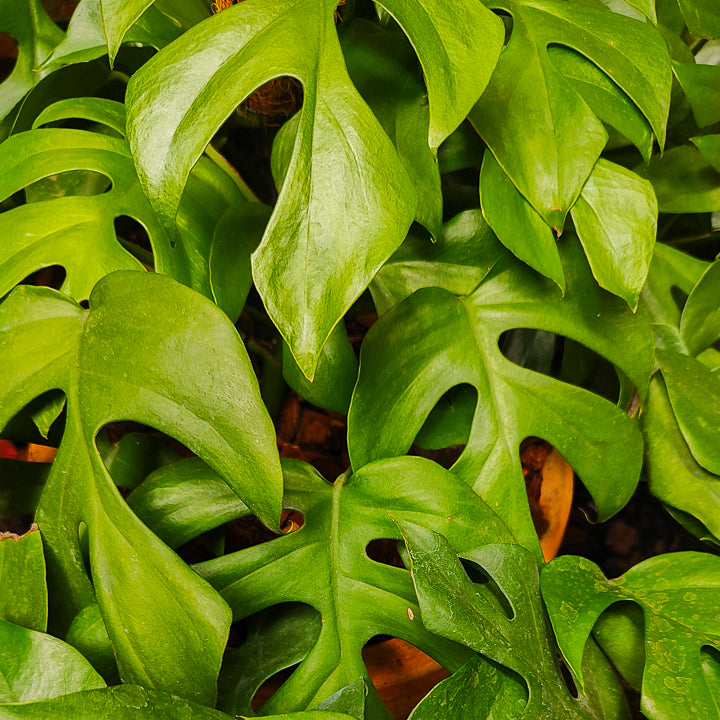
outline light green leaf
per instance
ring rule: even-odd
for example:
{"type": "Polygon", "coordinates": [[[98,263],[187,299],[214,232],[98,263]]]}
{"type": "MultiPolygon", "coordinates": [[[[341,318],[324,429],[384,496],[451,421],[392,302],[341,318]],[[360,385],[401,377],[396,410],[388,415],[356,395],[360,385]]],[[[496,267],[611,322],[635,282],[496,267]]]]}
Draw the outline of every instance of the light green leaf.
{"type": "Polygon", "coordinates": [[[483,160],[480,177],[480,193],[483,215],[500,240],[513,254],[538,272],[553,280],[564,293],[565,287],[565,280],[554,234],[552,230],[512,183],[491,153],[486,151],[483,160]]]}
{"type": "Polygon", "coordinates": [[[7,378],[1,403],[3,424],[35,396],[50,388],[62,388],[69,397],[65,433],[36,517],[48,543],[51,590],[62,598],[57,617],[67,623],[75,614],[95,601],[82,557],[77,527],[87,525],[92,581],[123,677],[211,703],[215,695],[215,684],[229,623],[229,612],[219,596],[142,525],[122,501],[93,443],[98,430],[110,421],[132,419],[165,431],[206,459],[265,522],[274,525],[279,517],[281,484],[274,431],[261,403],[257,382],[239,337],[225,316],[201,296],[163,276],[146,273],[116,273],[100,282],[91,296],[89,313],[54,291],[38,288],[19,288],[1,305],[0,326],[4,329],[0,351],[7,378]]]}
{"type": "Polygon", "coordinates": [[[720,475],[720,378],[702,365],[698,360],[678,353],[656,351],[656,357],[664,378],[673,412],[686,442],[695,460],[703,467],[716,475],[720,475]]]}
{"type": "Polygon", "coordinates": [[[450,3],[439,0],[421,0],[417,3],[408,3],[401,0],[383,0],[380,4],[392,15],[408,36],[416,50],[422,66],[428,90],[430,113],[429,146],[435,149],[459,126],[486,87],[500,55],[504,34],[502,22],[479,3],[472,0],[462,0],[450,3]]]}
{"type": "Polygon", "coordinates": [[[470,114],[470,119],[514,184],[549,225],[561,231],[568,211],[575,201],[604,146],[607,136],[601,123],[572,85],[555,66],[548,54],[548,45],[559,45],[576,51],[600,68],[637,107],[648,121],[662,148],[669,105],[671,81],[670,61],[664,41],[653,26],[612,12],[554,0],[500,0],[487,3],[491,8],[509,13],[513,21],[512,34],[485,93],[470,114]]]}
{"type": "MultiPolygon", "coordinates": [[[[384,29],[371,22],[360,19],[340,26],[340,39],[350,78],[374,113],[394,145],[417,191],[418,199],[416,218],[434,237],[438,237],[442,224],[443,204],[440,181],[440,174],[435,152],[427,143],[430,112],[427,91],[417,73],[417,61],[412,47],[399,32],[384,29]]],[[[486,12],[478,2],[473,6],[486,12]]]]}
{"type": "Polygon", "coordinates": [[[678,0],[678,3],[688,28],[692,33],[700,37],[711,38],[720,38],[720,10],[714,0],[678,0]]]}
{"type": "MultiPolygon", "coordinates": [[[[679,146],[669,150],[661,156],[654,156],[646,169],[636,168],[637,173],[652,183],[657,197],[659,212],[664,213],[688,213],[711,212],[720,209],[720,173],[710,165],[702,153],[692,146],[679,146]]],[[[696,143],[700,138],[695,138],[696,143]]]]}
{"type": "Polygon", "coordinates": [[[644,397],[652,365],[652,339],[646,320],[632,313],[622,301],[598,289],[585,264],[577,240],[560,242],[568,288],[564,298],[553,284],[510,258],[499,262],[482,285],[470,297],[459,299],[439,287],[419,290],[381,318],[368,332],[361,350],[360,372],[348,418],[348,439],[351,462],[357,468],[373,460],[405,454],[441,396],[456,385],[469,384],[477,390],[478,399],[467,444],[453,470],[468,482],[504,519],[524,545],[537,551],[537,539],[531,522],[518,452],[520,442],[527,436],[539,436],[556,446],[590,490],[603,519],[620,509],[633,492],[640,470],[642,449],[638,428],[621,410],[597,395],[523,368],[504,358],[497,345],[501,334],[513,328],[532,328],[560,334],[582,343],[607,358],[630,377],[644,397]]]}
{"type": "Polygon", "coordinates": [[[100,6],[103,29],[106,40],[108,53],[111,66],[113,65],[118,51],[127,32],[147,9],[153,4],[154,0],[100,0],[100,6]]]}
{"type": "Polygon", "coordinates": [[[708,135],[692,138],[691,140],[703,156],[718,173],[720,173],[720,135],[717,134],[713,135],[708,135]]]}
{"type": "Polygon", "coordinates": [[[540,591],[538,569],[531,554],[520,546],[495,544],[476,547],[458,554],[476,565],[489,577],[492,584],[473,583],[446,539],[437,533],[403,521],[400,525],[412,563],[412,573],[424,624],[431,631],[465,645],[516,674],[502,683],[500,691],[506,694],[502,717],[525,716],[529,718],[600,718],[600,714],[586,694],[579,692],[577,699],[571,695],[563,679],[555,655],[555,644],[543,607],[540,591]]]}
{"type": "Polygon", "coordinates": [[[646,560],[615,580],[606,580],[598,567],[588,560],[573,556],[555,558],[544,570],[542,576],[542,592],[559,645],[566,660],[578,678],[583,678],[580,663],[587,638],[602,612],[614,602],[631,600],[642,608],[644,615],[645,664],[642,679],[642,710],[648,718],[668,720],[717,716],[720,699],[711,693],[704,673],[701,649],[705,646],[717,647],[720,642],[720,622],[717,616],[718,597],[720,592],[720,558],[709,554],[690,552],[679,552],[646,560]]]}
{"type": "Polygon", "coordinates": [[[0,584],[5,590],[0,596],[0,620],[34,631],[45,632],[47,628],[47,594],[45,576],[45,564],[42,539],[39,532],[35,528],[19,538],[0,535],[0,584]]]}
{"type": "Polygon", "coordinates": [[[390,718],[371,685],[360,653],[365,643],[376,634],[388,634],[406,640],[453,671],[469,660],[469,651],[429,633],[422,624],[408,571],[373,561],[365,554],[369,541],[381,538],[399,539],[399,532],[390,517],[420,523],[443,532],[459,550],[490,538],[511,540],[508,530],[467,485],[451,473],[425,459],[415,457],[382,461],[363,468],[349,478],[342,476],[330,485],[307,464],[285,460],[285,506],[303,514],[304,524],[294,532],[256,546],[193,567],[223,594],[238,619],[284,602],[302,602],[318,610],[322,619],[320,632],[308,655],[263,709],[265,713],[309,708],[361,677],[368,681],[367,719],[390,718]]]}
{"type": "Polygon", "coordinates": [[[112,645],[100,609],[96,602],[85,607],[73,620],[66,634],[65,641],[79,651],[93,666],[108,684],[117,684],[120,680],[112,645]]]}
{"type": "Polygon", "coordinates": [[[436,243],[429,242],[426,236],[412,231],[400,247],[380,270],[371,283],[370,289],[378,314],[382,315],[399,302],[420,288],[429,287],[442,287],[457,295],[469,295],[492,269],[504,252],[479,210],[467,210],[457,215],[444,224],[436,243]]]}
{"type": "Polygon", "coordinates": [[[3,712],[4,703],[28,703],[34,700],[42,700],[80,691],[106,687],[104,681],[78,651],[55,637],[0,620],[0,718],[4,717],[3,712]]]}
{"type": "Polygon", "coordinates": [[[263,240],[253,257],[253,277],[272,319],[288,343],[303,373],[312,378],[321,348],[334,327],[386,259],[396,249],[415,215],[415,191],[391,144],[349,80],[333,22],[335,2],[310,0],[292,3],[263,2],[235,5],[191,29],[134,75],[128,89],[129,135],[141,178],[151,201],[166,221],[173,222],[189,171],[223,121],[244,98],[270,78],[290,74],[303,82],[304,95],[294,152],[283,188],[263,240]],[[174,81],[162,83],[171,67],[174,81]],[[266,52],[273,55],[271,67],[265,60],[266,52]]]}
{"type": "Polygon", "coordinates": [[[679,324],[680,334],[691,355],[696,355],[708,347],[720,337],[720,295],[718,289],[720,285],[720,262],[716,262],[710,265],[690,293],[686,302],[679,324]]]}
{"type": "Polygon", "coordinates": [[[623,298],[634,311],[637,307],[640,293],[645,283],[653,251],[657,229],[657,201],[651,184],[621,166],[599,159],[571,212],[574,224],[595,277],[600,286],[623,298]]]}
{"type": "Polygon", "coordinates": [[[6,33],[14,38],[18,45],[18,57],[10,75],[0,83],[0,120],[5,119],[21,99],[47,75],[48,71],[36,71],[37,67],[52,50],[63,39],[63,33],[47,15],[40,0],[0,0],[0,33],[6,33]]]}

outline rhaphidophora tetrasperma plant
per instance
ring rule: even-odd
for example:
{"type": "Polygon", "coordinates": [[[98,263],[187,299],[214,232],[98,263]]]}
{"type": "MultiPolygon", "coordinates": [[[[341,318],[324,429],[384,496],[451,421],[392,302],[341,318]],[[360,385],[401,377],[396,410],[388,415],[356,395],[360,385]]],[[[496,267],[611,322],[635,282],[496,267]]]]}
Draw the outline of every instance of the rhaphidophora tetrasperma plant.
{"type": "Polygon", "coordinates": [[[9,440],[58,447],[53,464],[4,459],[0,463],[0,517],[32,517],[40,530],[0,543],[0,719],[221,719],[259,714],[311,719],[390,717],[366,671],[361,651],[376,636],[399,637],[436,659],[451,674],[412,710],[412,720],[443,718],[629,718],[626,690],[639,693],[642,713],[650,719],[720,718],[720,352],[720,263],[712,262],[720,237],[720,7],[715,0],[464,0],[244,0],[82,0],[56,24],[40,0],[0,0],[0,33],[18,50],[0,85],[0,423],[9,440]],[[543,438],[565,457],[592,498],[600,523],[623,508],[641,481],[676,521],[704,542],[707,550],[653,556],[612,580],[586,558],[565,554],[545,564],[517,450],[527,437],[543,438]],[[285,382],[316,406],[347,416],[347,471],[326,479],[306,462],[279,458],[273,421],[285,382]],[[228,521],[251,517],[276,532],[274,539],[235,550],[225,542],[228,521]],[[258,712],[250,702],[265,680],[291,665],[296,670],[258,712]],[[368,555],[368,544],[394,539],[402,562],[387,564],[368,555]],[[461,447],[449,469],[409,450],[461,447]],[[347,324],[371,314],[378,320],[351,344],[347,324]],[[303,519],[279,533],[283,508],[303,519]],[[199,561],[182,550],[192,541],[206,549],[199,561]]]}

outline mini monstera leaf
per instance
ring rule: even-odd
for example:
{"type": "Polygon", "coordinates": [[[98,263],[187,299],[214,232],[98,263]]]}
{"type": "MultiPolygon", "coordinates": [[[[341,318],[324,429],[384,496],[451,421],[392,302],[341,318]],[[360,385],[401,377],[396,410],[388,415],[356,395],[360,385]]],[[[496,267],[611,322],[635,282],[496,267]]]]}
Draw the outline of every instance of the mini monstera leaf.
{"type": "MultiPolygon", "coordinates": [[[[53,52],[42,64],[42,69],[55,69],[59,66],[89,61],[108,54],[108,40],[105,33],[111,31],[111,26],[104,23],[102,0],[82,0],[74,11],[70,21],[65,39],[55,48],[53,52]]],[[[136,20],[123,39],[130,42],[159,49],[170,43],[187,29],[208,16],[208,9],[201,0],[155,0],[136,20]]],[[[111,24],[117,15],[107,15],[111,24]]]]}
{"type": "MultiPolygon", "coordinates": [[[[348,78],[334,23],[335,0],[265,1],[236,4],[190,30],[143,67],[132,79],[128,89],[129,135],[141,178],[152,203],[167,222],[172,223],[190,170],[223,121],[253,90],[274,77],[290,75],[302,81],[304,94],[288,176],[261,245],[253,256],[253,277],[269,313],[305,375],[312,379],[319,352],[337,322],[404,238],[417,205],[415,190],[389,139],[348,78]]],[[[501,48],[501,22],[477,2],[441,3],[434,0],[416,4],[388,0],[385,4],[408,34],[426,71],[430,109],[429,140],[434,148],[459,124],[484,87],[501,48]]]]}
{"type": "Polygon", "coordinates": [[[466,645],[504,668],[506,672],[471,665],[460,671],[471,678],[465,690],[474,714],[459,712],[447,707],[435,717],[472,718],[482,719],[510,717],[596,719],[625,717],[620,690],[612,674],[599,658],[593,658],[597,669],[603,673],[608,685],[573,697],[562,676],[556,655],[556,645],[542,604],[538,568],[531,554],[520,546],[508,544],[478,546],[458,554],[490,579],[490,583],[473,583],[446,538],[431,530],[399,521],[411,561],[412,574],[425,627],[441,636],[466,645]],[[616,712],[606,716],[604,711],[611,708],[616,712]],[[490,679],[489,685],[481,681],[490,679]]]}
{"type": "MultiPolygon", "coordinates": [[[[16,704],[0,704],[0,720],[64,720],[69,717],[75,720],[94,720],[105,717],[115,720],[155,720],[159,718],[166,720],[232,720],[232,716],[206,706],[185,700],[163,692],[132,685],[123,685],[102,689],[74,692],[54,699],[16,704]]],[[[340,712],[316,711],[285,714],[281,716],[268,716],[266,720],[353,720],[352,716],[340,712]]]]}
{"type": "Polygon", "coordinates": [[[605,144],[607,135],[601,123],[581,96],[548,56],[548,45],[559,45],[576,51],[599,67],[617,85],[617,94],[625,93],[644,115],[661,145],[664,139],[672,78],[669,55],[662,37],[652,25],[603,9],[552,0],[505,0],[499,2],[487,1],[488,6],[510,14],[513,22],[511,36],[486,91],[470,114],[470,119],[514,184],[549,226],[562,230],[567,213],[577,198],[605,144]]]}
{"type": "Polygon", "coordinates": [[[648,559],[614,580],[606,580],[599,568],[587,559],[573,556],[562,556],[551,562],[543,571],[541,580],[542,592],[559,645],[568,664],[581,685],[585,680],[580,664],[587,639],[601,614],[614,603],[628,601],[639,605],[644,615],[644,668],[642,672],[642,711],[651,720],[682,720],[701,717],[716,717],[720,704],[717,688],[709,679],[718,672],[717,651],[720,647],[720,623],[716,612],[720,596],[720,558],[706,553],[681,552],[648,559]]]}
{"type": "Polygon", "coordinates": [[[230,619],[224,601],[138,520],[120,497],[94,443],[98,431],[110,421],[129,419],[157,428],[181,441],[211,464],[266,524],[278,524],[282,482],[272,426],[262,404],[255,376],[237,332],[222,312],[201,296],[166,277],[142,272],[117,272],[103,279],[92,292],[89,312],[54,290],[25,287],[16,289],[0,306],[0,359],[6,375],[0,400],[2,426],[35,397],[53,389],[63,389],[68,402],[63,438],[35,516],[46,539],[51,597],[63,599],[55,603],[56,619],[63,632],[75,615],[98,600],[123,680],[163,689],[211,704],[230,619]],[[89,576],[83,561],[81,532],[87,540],[89,576]]]}
{"type": "MultiPolygon", "coordinates": [[[[141,263],[118,242],[114,221],[118,216],[128,216],[140,222],[147,231],[153,248],[155,268],[210,296],[209,261],[213,229],[230,203],[245,205],[241,192],[221,166],[204,157],[190,177],[179,218],[179,241],[166,235],[140,188],[126,139],[99,132],[61,128],[37,128],[13,136],[0,146],[0,163],[6,170],[0,180],[0,198],[5,198],[51,175],[82,172],[106,176],[93,195],[63,195],[25,204],[0,214],[0,229],[6,238],[0,253],[0,294],[4,294],[32,272],[49,265],[62,265],[67,273],[62,290],[79,301],[86,299],[95,283],[103,276],[115,270],[142,269],[141,263]]],[[[124,132],[124,111],[121,105],[108,100],[88,99],[60,101],[48,109],[36,119],[36,126],[74,117],[102,124],[121,136],[124,132]]]]}
{"type": "Polygon", "coordinates": [[[660,372],[652,379],[648,399],[640,419],[646,442],[646,471],[651,492],[666,504],[689,529],[703,539],[720,540],[718,477],[720,473],[720,457],[717,450],[718,442],[720,383],[713,368],[717,367],[717,352],[709,347],[720,335],[717,280],[719,263],[710,264],[694,259],[668,247],[658,245],[642,300],[654,323],[657,344],[656,357],[660,372]],[[677,306],[673,291],[679,291],[689,296],[681,312],[677,306]]]}
{"type": "Polygon", "coordinates": [[[582,479],[595,499],[601,518],[607,518],[622,507],[634,490],[642,461],[642,443],[638,428],[618,407],[590,392],[520,367],[504,357],[497,346],[501,333],[514,328],[538,329],[566,336],[607,357],[631,379],[644,397],[652,367],[652,336],[644,318],[631,312],[623,302],[599,289],[584,262],[577,240],[563,241],[564,271],[568,283],[565,296],[549,281],[508,257],[497,263],[489,276],[470,297],[458,298],[440,288],[421,289],[386,314],[370,330],[361,349],[360,372],[350,408],[348,438],[351,461],[356,468],[378,458],[401,455],[407,452],[430,412],[445,392],[464,383],[477,389],[478,399],[466,447],[453,468],[501,515],[521,542],[536,551],[538,547],[530,517],[518,452],[520,442],[527,436],[539,436],[556,446],[582,479]]]}
{"type": "MultiPolygon", "coordinates": [[[[431,634],[422,626],[409,572],[368,558],[366,548],[373,539],[401,538],[392,518],[419,523],[445,534],[458,550],[493,539],[511,540],[510,534],[498,518],[460,478],[423,458],[399,458],[371,464],[350,477],[342,476],[331,485],[307,464],[285,460],[285,506],[303,514],[304,522],[299,529],[263,544],[194,566],[195,570],[221,592],[239,619],[281,603],[300,602],[315,608],[321,616],[320,631],[312,647],[293,674],[263,708],[264,713],[310,708],[367,673],[360,654],[365,643],[377,634],[389,634],[406,640],[454,671],[469,659],[470,651],[431,634]]],[[[366,719],[390,718],[369,682],[366,719]]]]}
{"type": "Polygon", "coordinates": [[[63,38],[63,33],[47,15],[40,0],[0,0],[0,33],[6,33],[14,38],[18,45],[18,56],[14,67],[9,76],[0,83],[0,121],[7,117],[17,104],[48,72],[36,71],[37,66],[51,53],[53,49],[63,38]]]}

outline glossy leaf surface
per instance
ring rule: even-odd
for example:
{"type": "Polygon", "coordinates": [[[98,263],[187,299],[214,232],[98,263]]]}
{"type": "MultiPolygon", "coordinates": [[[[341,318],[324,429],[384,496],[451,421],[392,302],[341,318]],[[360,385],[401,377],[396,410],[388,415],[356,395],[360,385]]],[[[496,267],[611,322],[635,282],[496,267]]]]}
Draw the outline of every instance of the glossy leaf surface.
{"type": "Polygon", "coordinates": [[[513,20],[512,34],[486,92],[470,114],[470,119],[514,184],[549,225],[561,231],[567,213],[579,194],[605,144],[607,136],[602,125],[582,98],[554,65],[548,54],[548,45],[559,45],[576,51],[598,66],[632,101],[645,116],[662,147],[669,104],[671,77],[669,56],[662,38],[651,25],[603,10],[552,0],[529,2],[525,0],[509,0],[502,2],[488,2],[489,7],[509,13],[513,20]]]}
{"type": "Polygon", "coordinates": [[[91,690],[105,687],[104,681],[81,654],[69,645],[54,637],[0,620],[0,717],[3,717],[3,703],[28,703],[35,700],[42,700],[84,690],[91,690]]]}
{"type": "Polygon", "coordinates": [[[720,559],[710,554],[684,552],[660,556],[644,561],[615,580],[606,580],[600,570],[589,560],[573,556],[563,556],[550,563],[542,574],[542,591],[559,645],[568,664],[581,682],[583,677],[580,662],[587,638],[601,613],[610,605],[619,601],[631,601],[641,606],[644,616],[645,665],[642,678],[642,709],[649,718],[680,719],[717,715],[719,698],[712,692],[704,671],[701,650],[705,646],[717,647],[720,642],[720,626],[716,612],[720,582],[720,559]]]}
{"type": "Polygon", "coordinates": [[[45,565],[42,540],[38,529],[34,529],[19,538],[5,537],[0,532],[0,584],[5,590],[0,596],[0,620],[34,631],[45,632],[47,625],[47,595],[45,579],[45,565]]]}
{"type": "Polygon", "coordinates": [[[222,313],[196,293],[162,276],[143,273],[117,273],[99,283],[90,299],[90,314],[52,290],[20,289],[3,304],[2,358],[9,378],[3,399],[3,423],[34,396],[54,386],[64,389],[69,399],[65,434],[38,511],[38,521],[49,542],[53,590],[63,592],[62,612],[66,620],[94,601],[81,553],[77,529],[81,521],[87,525],[92,580],[123,676],[211,702],[229,620],[227,608],[217,595],[136,520],[118,494],[94,446],[94,436],[107,421],[132,419],[168,432],[207,459],[269,525],[279,518],[281,481],[273,430],[260,400],[254,373],[236,332],[222,313]],[[189,664],[177,661],[183,655],[194,659],[189,664]],[[245,419],[241,428],[236,425],[238,417],[245,419]]]}
{"type": "MultiPolygon", "coordinates": [[[[406,570],[370,560],[365,550],[370,540],[400,537],[391,517],[422,522],[445,533],[458,548],[479,542],[479,538],[511,538],[501,522],[464,482],[438,465],[420,458],[401,458],[368,465],[349,478],[342,476],[331,486],[308,465],[294,461],[285,461],[285,506],[303,513],[304,525],[293,532],[266,543],[198,565],[194,568],[224,595],[238,619],[279,603],[301,602],[315,608],[323,618],[318,638],[303,661],[263,710],[267,712],[307,708],[367,674],[361,656],[362,647],[373,635],[388,634],[405,640],[454,670],[469,659],[468,651],[427,632],[420,623],[412,583],[406,570]]],[[[389,716],[371,687],[367,702],[367,720],[389,716]]]]}
{"type": "Polygon", "coordinates": [[[644,396],[652,364],[652,342],[647,324],[619,300],[598,289],[584,264],[577,242],[568,242],[563,249],[568,290],[563,298],[551,282],[505,258],[473,294],[462,300],[439,288],[420,290],[382,317],[370,330],[361,349],[361,367],[349,414],[349,454],[355,468],[377,459],[405,454],[434,406],[445,392],[465,382],[477,389],[478,399],[466,447],[453,469],[499,513],[526,547],[537,549],[537,541],[530,519],[518,455],[519,444],[527,436],[538,436],[554,444],[582,479],[595,499],[601,518],[607,518],[622,507],[635,487],[641,464],[641,442],[637,426],[618,408],[594,394],[517,366],[504,357],[497,346],[502,333],[512,328],[534,328],[569,336],[608,358],[631,377],[644,396]]]}
{"type": "MultiPolygon", "coordinates": [[[[406,523],[400,524],[412,563],[412,573],[425,626],[430,630],[467,646],[516,674],[502,679],[499,690],[504,696],[503,716],[597,718],[602,717],[583,692],[576,698],[572,696],[562,677],[555,655],[555,644],[544,610],[540,593],[538,569],[530,553],[517,545],[486,545],[459,554],[477,565],[495,582],[499,598],[487,584],[473,584],[445,538],[433,531],[406,523]]],[[[488,691],[484,688],[478,692],[482,696],[488,691]]]]}

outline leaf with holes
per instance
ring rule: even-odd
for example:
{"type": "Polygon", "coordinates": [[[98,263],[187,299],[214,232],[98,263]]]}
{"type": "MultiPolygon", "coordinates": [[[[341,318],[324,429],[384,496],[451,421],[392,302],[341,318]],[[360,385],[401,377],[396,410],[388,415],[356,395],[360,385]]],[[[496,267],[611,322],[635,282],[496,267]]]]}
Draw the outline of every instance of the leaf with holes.
{"type": "MultiPolygon", "coordinates": [[[[401,537],[391,517],[420,523],[443,532],[458,551],[491,538],[512,540],[504,525],[464,482],[436,464],[421,458],[401,458],[375,463],[329,484],[311,466],[295,461],[284,461],[285,479],[284,505],[303,514],[304,524],[293,532],[257,546],[193,566],[198,573],[218,589],[239,619],[281,603],[300,602],[317,609],[322,621],[318,639],[292,675],[263,708],[263,712],[291,711],[308,708],[361,677],[368,677],[360,652],[367,641],[379,634],[393,635],[411,643],[453,671],[469,659],[469,651],[428,632],[420,623],[412,582],[407,571],[371,560],[365,549],[372,540],[401,537]]],[[[390,717],[368,681],[367,720],[390,717]]]]}
{"type": "Polygon", "coordinates": [[[50,389],[61,388],[68,398],[64,435],[35,516],[47,542],[50,587],[63,601],[55,608],[56,622],[63,632],[75,615],[98,600],[123,680],[160,688],[208,703],[214,702],[216,681],[230,620],[227,606],[216,593],[142,525],[120,497],[93,441],[103,425],[115,420],[136,420],[174,436],[210,463],[266,524],[275,525],[279,521],[282,483],[272,424],[264,409],[251,365],[236,331],[223,313],[201,296],[166,277],[142,272],[117,272],[103,279],[94,289],[87,312],[62,294],[43,288],[18,287],[0,307],[0,356],[6,379],[2,388],[0,426],[4,424],[32,399],[50,389]],[[81,533],[89,543],[89,575],[83,560],[81,533]]]}
{"type": "Polygon", "coordinates": [[[11,74],[0,83],[0,121],[4,120],[25,96],[49,72],[45,71],[36,71],[36,68],[63,38],[63,33],[47,15],[40,0],[0,0],[0,33],[6,33],[16,39],[18,46],[18,56],[11,74]]]}
{"type": "Polygon", "coordinates": [[[555,66],[548,54],[548,45],[559,45],[576,51],[595,64],[615,83],[617,94],[626,94],[647,119],[662,147],[664,140],[672,78],[669,55],[662,37],[652,25],[617,14],[609,10],[553,0],[488,0],[488,6],[510,14],[513,22],[512,34],[485,93],[470,114],[470,119],[514,184],[549,226],[562,230],[567,213],[577,198],[605,144],[607,136],[602,124],[571,84],[555,66]]]}
{"type": "MultiPolygon", "coordinates": [[[[76,720],[95,720],[104,716],[116,720],[155,720],[159,718],[166,720],[231,720],[231,716],[217,710],[162,692],[132,685],[123,685],[104,689],[75,692],[49,700],[17,704],[0,704],[0,720],[62,720],[69,718],[76,720]]],[[[338,712],[317,711],[268,716],[266,720],[353,720],[352,716],[338,712]]]]}
{"type": "Polygon", "coordinates": [[[505,359],[497,345],[502,332],[515,328],[531,328],[564,335],[607,357],[635,383],[641,396],[645,394],[653,364],[651,331],[642,316],[633,314],[621,300],[597,288],[575,239],[561,242],[567,288],[564,298],[551,282],[509,258],[504,258],[471,296],[459,299],[439,288],[419,290],[381,318],[370,330],[361,349],[360,373],[351,404],[348,422],[349,453],[355,469],[374,460],[406,453],[437,401],[451,388],[466,383],[477,389],[478,399],[466,447],[452,469],[469,483],[506,521],[517,538],[527,547],[539,552],[538,540],[532,525],[518,453],[519,444],[527,436],[538,436],[555,445],[591,491],[603,520],[619,510],[631,496],[638,479],[642,460],[642,442],[637,426],[616,406],[595,394],[523,368],[505,359]]]}
{"type": "Polygon", "coordinates": [[[679,552],[648,559],[614,580],[606,580],[599,568],[587,559],[573,556],[562,556],[551,562],[543,571],[541,581],[542,592],[559,645],[567,662],[582,686],[584,678],[580,663],[587,638],[602,613],[615,602],[630,601],[639,605],[643,612],[645,657],[642,678],[642,710],[648,717],[659,720],[678,720],[717,716],[720,701],[704,670],[707,663],[717,668],[716,654],[706,654],[705,647],[720,648],[720,623],[716,612],[720,596],[720,558],[709,554],[690,552],[679,552]]]}
{"type": "MultiPolygon", "coordinates": [[[[128,90],[129,134],[141,179],[153,204],[166,221],[172,223],[191,167],[229,114],[251,92],[274,77],[290,75],[299,79],[305,92],[289,171],[263,241],[253,257],[253,276],[269,314],[288,343],[301,370],[312,379],[320,351],[332,329],[400,243],[415,215],[416,193],[389,140],[349,79],[334,24],[335,0],[307,0],[281,4],[266,0],[237,4],[196,26],[143,67],[132,79],[128,90]],[[164,82],[171,68],[172,83],[164,82]]],[[[430,108],[430,144],[435,146],[458,125],[486,83],[501,47],[501,22],[477,2],[440,3],[435,0],[409,4],[388,0],[386,5],[406,30],[426,70],[430,108]],[[453,39],[458,32],[463,42],[453,39]]]]}
{"type": "Polygon", "coordinates": [[[538,568],[531,554],[520,546],[508,544],[477,545],[458,554],[442,535],[411,523],[399,522],[412,564],[412,575],[425,627],[430,631],[467,646],[511,672],[496,675],[496,691],[505,703],[505,707],[493,708],[482,685],[467,690],[479,696],[477,706],[484,713],[491,709],[496,717],[560,718],[592,719],[604,717],[602,700],[581,692],[577,698],[572,696],[562,676],[556,657],[556,645],[542,604],[538,568]],[[458,559],[458,555],[481,569],[491,582],[487,584],[473,583],[458,559]]]}
{"type": "MultiPolygon", "coordinates": [[[[81,171],[100,174],[106,180],[95,191],[111,186],[101,194],[62,196],[22,205],[0,215],[0,230],[7,238],[0,252],[0,296],[31,273],[43,267],[61,264],[67,273],[62,290],[79,301],[86,299],[95,283],[103,276],[115,270],[142,269],[142,263],[131,254],[132,244],[121,245],[114,226],[115,217],[128,216],[138,221],[148,233],[154,253],[145,260],[154,264],[157,271],[167,274],[210,296],[209,263],[212,234],[221,215],[230,204],[243,202],[242,195],[225,170],[205,157],[191,174],[179,218],[179,242],[166,236],[140,187],[126,140],[105,133],[61,128],[37,128],[13,136],[0,146],[0,162],[6,170],[0,179],[0,198],[4,199],[48,176],[81,171]]],[[[121,136],[124,131],[124,111],[121,105],[107,100],[88,99],[60,101],[36,118],[36,126],[74,117],[101,123],[121,136]]]]}

